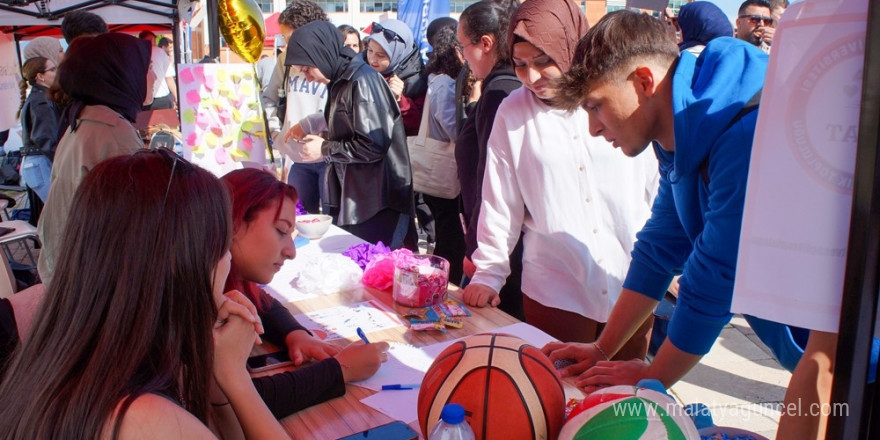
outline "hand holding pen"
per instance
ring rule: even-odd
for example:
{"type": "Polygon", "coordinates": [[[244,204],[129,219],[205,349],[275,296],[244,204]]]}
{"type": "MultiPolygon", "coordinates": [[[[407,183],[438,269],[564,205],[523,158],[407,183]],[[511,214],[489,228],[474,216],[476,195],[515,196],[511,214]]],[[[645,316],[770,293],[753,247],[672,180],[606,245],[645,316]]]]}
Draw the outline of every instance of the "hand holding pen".
{"type": "Polygon", "coordinates": [[[390,347],[388,343],[383,341],[371,343],[367,338],[363,330],[358,329],[358,335],[364,343],[358,342],[351,344],[346,347],[335,356],[341,367],[344,381],[348,383],[363,380],[375,374],[382,362],[385,362],[388,358],[388,351],[390,347]]]}

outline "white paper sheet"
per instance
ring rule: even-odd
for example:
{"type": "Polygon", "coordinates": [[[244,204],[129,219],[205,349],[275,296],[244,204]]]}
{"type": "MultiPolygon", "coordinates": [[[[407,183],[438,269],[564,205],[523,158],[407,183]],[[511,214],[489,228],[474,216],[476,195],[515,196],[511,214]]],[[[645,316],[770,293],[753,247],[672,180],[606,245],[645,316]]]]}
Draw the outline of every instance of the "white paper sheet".
{"type": "Polygon", "coordinates": [[[751,159],[732,307],[733,312],[752,314],[770,320],[821,331],[836,332],[838,328],[850,215],[864,52],[867,0],[839,0],[835,1],[812,1],[795,4],[784,15],[776,34],[760,107],[751,159]]]}
{"type": "Polygon", "coordinates": [[[295,319],[304,327],[317,334],[324,340],[329,341],[340,339],[352,339],[357,338],[357,328],[361,328],[366,333],[388,329],[404,325],[403,321],[392,311],[377,302],[371,300],[353,304],[339,306],[307,313],[294,315],[295,319]]]}
{"type": "Polygon", "coordinates": [[[379,392],[360,401],[364,404],[371,407],[393,419],[402,421],[408,424],[417,420],[417,404],[419,389],[412,390],[400,390],[379,392]]]}
{"type": "Polygon", "coordinates": [[[427,353],[423,349],[397,342],[390,342],[391,347],[388,353],[389,358],[372,377],[352,384],[377,391],[381,390],[383,385],[404,384],[419,384],[423,379],[425,373],[435,358],[427,353]]]}
{"type": "MultiPolygon", "coordinates": [[[[380,391],[382,385],[389,384],[421,383],[434,358],[457,339],[418,348],[400,344],[392,345],[393,356],[381,366],[378,372],[372,378],[353,384],[380,391]]],[[[417,420],[418,389],[413,390],[395,390],[381,391],[360,401],[364,404],[373,408],[394,419],[409,423],[417,420]]],[[[525,323],[517,323],[510,325],[490,330],[495,333],[504,333],[519,337],[534,346],[540,348],[548,342],[556,341],[556,339],[537,328],[525,323]]]]}

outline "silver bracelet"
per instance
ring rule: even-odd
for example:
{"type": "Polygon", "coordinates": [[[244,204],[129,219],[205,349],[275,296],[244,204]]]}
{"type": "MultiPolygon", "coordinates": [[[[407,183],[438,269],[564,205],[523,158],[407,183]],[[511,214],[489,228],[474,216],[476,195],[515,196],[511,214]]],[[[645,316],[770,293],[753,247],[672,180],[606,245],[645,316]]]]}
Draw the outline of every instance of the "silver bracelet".
{"type": "Polygon", "coordinates": [[[596,342],[592,342],[592,344],[600,353],[605,359],[606,361],[610,360],[609,356],[607,354],[598,343],[597,340],[596,342]]]}

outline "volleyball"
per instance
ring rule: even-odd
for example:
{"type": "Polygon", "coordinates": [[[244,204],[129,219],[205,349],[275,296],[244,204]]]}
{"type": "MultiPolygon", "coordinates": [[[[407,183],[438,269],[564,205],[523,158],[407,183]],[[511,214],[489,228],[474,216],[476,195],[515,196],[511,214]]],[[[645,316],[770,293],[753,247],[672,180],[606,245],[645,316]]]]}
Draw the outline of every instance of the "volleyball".
{"type": "Polygon", "coordinates": [[[630,440],[699,440],[700,436],[693,422],[682,407],[667,394],[650,389],[631,386],[612,386],[592,393],[574,409],[560,432],[559,440],[607,439],[630,440]]]}

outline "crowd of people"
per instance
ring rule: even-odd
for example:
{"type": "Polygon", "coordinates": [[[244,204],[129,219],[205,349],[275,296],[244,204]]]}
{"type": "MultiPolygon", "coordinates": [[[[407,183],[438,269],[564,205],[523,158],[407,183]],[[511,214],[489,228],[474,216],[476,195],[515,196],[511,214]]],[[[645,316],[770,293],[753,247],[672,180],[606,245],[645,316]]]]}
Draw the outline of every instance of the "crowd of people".
{"type": "MultiPolygon", "coordinates": [[[[99,16],[79,11],[66,14],[62,26],[69,50],[39,38],[29,43],[23,57],[20,114],[24,139],[22,174],[25,184],[47,204],[39,220],[41,284],[0,303],[4,371],[0,388],[0,430],[6,438],[94,437],[121,438],[185,438],[210,432],[224,437],[281,438],[286,435],[276,419],[345,393],[345,383],[370,377],[387,357],[387,343],[336,346],[317,339],[262,288],[296,251],[292,238],[298,201],[308,212],[329,214],[336,225],[367,241],[418,251],[417,228],[425,229],[434,253],[450,261],[450,280],[463,285],[463,301],[473,307],[498,307],[559,339],[542,350],[586,391],[653,378],[670,387],[699,362],[729,320],[750,150],[757,116],[753,102],[762,89],[775,29],[788,1],[745,0],[733,26],[715,4],[697,0],[665,20],[629,10],[615,11],[591,26],[575,3],[564,0],[481,0],[465,8],[458,21],[444,16],[426,29],[431,48],[425,64],[412,30],[398,19],[372,23],[363,39],[356,27],[332,25],[320,6],[308,0],[292,0],[278,18],[287,45],[257,63],[271,144],[293,161],[286,183],[265,170],[241,169],[218,179],[168,150],[147,150],[133,125],[139,110],[176,108],[172,41],[145,32],[138,38],[109,31],[99,16]],[[415,192],[407,139],[425,130],[430,138],[456,145],[450,160],[457,168],[460,194],[452,198],[415,192]],[[287,350],[299,369],[250,380],[243,363],[254,343],[263,339],[287,350]],[[669,290],[679,298],[666,340],[650,363],[645,361],[654,308],[669,290]]],[[[780,437],[815,438],[822,434],[823,419],[795,424],[783,416],[780,437]]],[[[794,383],[829,385],[833,364],[825,364],[794,383]]],[[[833,356],[834,343],[812,348],[833,356]]]]}

